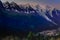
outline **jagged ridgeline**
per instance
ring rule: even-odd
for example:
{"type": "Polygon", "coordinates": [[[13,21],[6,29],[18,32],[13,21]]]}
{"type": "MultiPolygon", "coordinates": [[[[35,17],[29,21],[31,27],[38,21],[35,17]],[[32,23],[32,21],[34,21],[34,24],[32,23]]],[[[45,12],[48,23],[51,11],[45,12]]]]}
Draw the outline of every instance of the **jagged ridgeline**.
{"type": "Polygon", "coordinates": [[[18,5],[17,3],[13,2],[9,3],[8,1],[3,3],[0,1],[0,28],[1,26],[0,30],[5,31],[13,31],[17,32],[18,30],[18,32],[22,31],[27,32],[32,31],[33,32],[37,32],[49,29],[54,29],[59,27],[60,25],[60,10],[59,10],[55,8],[51,8],[50,6],[46,6],[44,10],[42,7],[41,8],[39,4],[36,5],[35,8],[33,7],[29,4],[27,6],[25,5],[21,5],[23,4],[18,5]]]}

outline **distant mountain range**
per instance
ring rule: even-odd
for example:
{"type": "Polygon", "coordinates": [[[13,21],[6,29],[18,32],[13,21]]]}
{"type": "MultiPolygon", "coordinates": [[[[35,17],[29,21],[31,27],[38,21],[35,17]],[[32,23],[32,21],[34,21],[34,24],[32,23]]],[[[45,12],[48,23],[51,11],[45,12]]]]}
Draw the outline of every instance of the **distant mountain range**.
{"type": "Polygon", "coordinates": [[[19,5],[14,2],[9,3],[9,2],[2,3],[0,0],[0,15],[1,13],[0,18],[0,25],[1,29],[4,29],[16,31],[28,31],[26,32],[31,31],[36,32],[45,30],[50,29],[54,29],[60,27],[60,10],[59,10],[55,8],[53,8],[47,5],[45,9],[44,10],[41,6],[40,8],[40,5],[37,4],[35,7],[32,7],[32,6],[28,4],[29,5],[19,5]]]}

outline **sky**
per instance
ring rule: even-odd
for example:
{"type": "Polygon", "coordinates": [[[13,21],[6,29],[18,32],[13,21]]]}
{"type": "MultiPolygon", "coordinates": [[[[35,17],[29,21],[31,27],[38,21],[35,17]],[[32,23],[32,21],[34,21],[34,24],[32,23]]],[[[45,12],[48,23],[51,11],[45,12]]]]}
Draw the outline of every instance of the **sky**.
{"type": "Polygon", "coordinates": [[[59,9],[60,9],[60,0],[2,0],[3,2],[7,1],[12,2],[10,1],[15,1],[16,3],[25,2],[31,2],[42,3],[46,4],[51,5],[59,9]]]}

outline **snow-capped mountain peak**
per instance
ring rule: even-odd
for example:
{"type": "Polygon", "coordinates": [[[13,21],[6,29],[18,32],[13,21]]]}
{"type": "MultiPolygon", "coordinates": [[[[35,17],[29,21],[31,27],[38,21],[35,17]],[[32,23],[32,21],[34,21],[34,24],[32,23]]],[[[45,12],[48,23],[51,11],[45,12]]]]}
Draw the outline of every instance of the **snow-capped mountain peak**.
{"type": "Polygon", "coordinates": [[[5,4],[4,3],[2,4],[2,2],[0,2],[0,10],[2,10],[2,14],[1,11],[0,12],[2,15],[4,14],[4,16],[0,16],[3,23],[2,23],[2,26],[4,26],[5,29],[5,26],[11,30],[10,28],[16,29],[17,30],[17,29],[20,30],[21,29],[21,30],[31,30],[32,29],[32,26],[31,25],[35,26],[33,27],[33,29],[35,31],[35,29],[38,29],[38,31],[41,29],[42,30],[46,28],[48,29],[49,28],[50,29],[50,28],[57,28],[55,26],[58,26],[59,27],[60,24],[60,20],[59,19],[60,19],[60,15],[57,16],[57,14],[60,14],[60,10],[57,10],[56,8],[54,8],[48,5],[36,4],[36,5],[33,5],[33,4],[25,4],[23,5],[21,4],[21,5],[19,5],[14,2],[13,3],[9,3],[9,2],[7,4],[5,4]],[[6,24],[6,25],[3,25],[3,24],[6,24]],[[7,5],[7,7],[6,6],[7,5]],[[5,8],[3,9],[3,8],[5,8]],[[5,9],[5,10],[4,9],[5,9]],[[3,10],[4,10],[4,11],[3,10]],[[9,11],[8,11],[9,10],[9,11]],[[28,13],[28,14],[27,13],[28,13]],[[46,27],[47,26],[47,27],[46,27]]]}
{"type": "Polygon", "coordinates": [[[46,14],[47,14],[46,11],[50,12],[48,14],[52,17],[53,17],[52,12],[54,8],[48,5],[42,4],[38,4],[37,2],[34,6],[34,3],[23,4],[25,5],[21,4],[20,6],[14,2],[9,3],[8,1],[5,6],[7,5],[7,9],[14,10],[12,11],[18,12],[22,12],[20,11],[27,12],[25,13],[32,11],[30,12],[34,11],[38,12],[37,13],[48,21],[54,23],[52,24],[58,25],[50,19],[46,14]]]}

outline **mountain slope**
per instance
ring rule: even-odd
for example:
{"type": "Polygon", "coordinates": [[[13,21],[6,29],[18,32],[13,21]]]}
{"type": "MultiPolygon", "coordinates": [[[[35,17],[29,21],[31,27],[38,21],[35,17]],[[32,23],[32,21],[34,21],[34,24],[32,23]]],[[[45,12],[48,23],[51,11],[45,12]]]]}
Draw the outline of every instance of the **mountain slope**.
{"type": "MultiPolygon", "coordinates": [[[[0,8],[0,10],[2,10],[2,13],[1,14],[3,14],[4,16],[1,16],[1,20],[3,21],[1,23],[2,24],[1,27],[2,29],[6,29],[11,31],[12,30],[12,31],[25,31],[28,32],[28,31],[38,32],[38,31],[47,30],[47,29],[54,29],[54,28],[58,28],[59,26],[55,22],[53,19],[50,15],[50,14],[43,11],[40,11],[40,8],[39,11],[37,11],[33,9],[35,12],[30,13],[29,10],[27,10],[28,11],[28,15],[27,12],[26,13],[23,11],[23,12],[16,12],[11,10],[6,10],[6,8],[3,9],[3,8],[0,8]],[[45,14],[49,14],[49,16],[45,14]],[[50,16],[50,17],[49,16],[50,16]],[[3,27],[2,27],[3,26],[3,27]]],[[[0,6],[4,7],[4,6],[2,6],[2,2],[0,2],[0,6]]],[[[51,14],[54,15],[54,14],[51,14]]],[[[1,12],[1,11],[0,11],[1,12]]],[[[54,16],[55,17],[55,16],[54,16]]]]}

